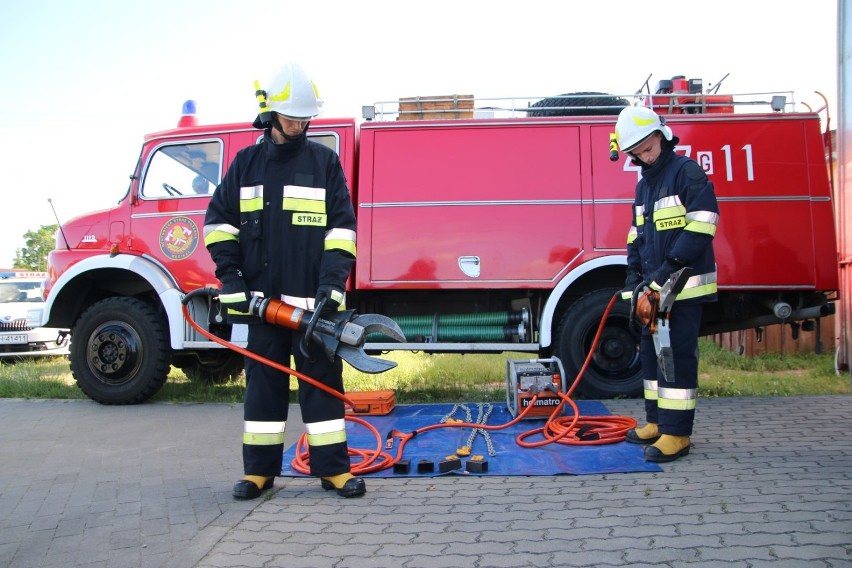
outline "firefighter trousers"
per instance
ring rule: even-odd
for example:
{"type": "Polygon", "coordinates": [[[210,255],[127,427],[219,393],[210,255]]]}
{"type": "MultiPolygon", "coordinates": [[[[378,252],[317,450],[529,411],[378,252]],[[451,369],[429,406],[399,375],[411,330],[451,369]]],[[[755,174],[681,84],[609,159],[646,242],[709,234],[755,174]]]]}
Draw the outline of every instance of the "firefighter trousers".
{"type": "MultiPolygon", "coordinates": [[[[285,428],[289,409],[290,375],[247,357],[245,361],[246,387],[244,402],[243,462],[245,475],[276,476],[281,474],[285,428]]],[[[345,428],[345,406],[342,400],[320,389],[300,380],[298,393],[302,417],[308,436],[310,475],[328,477],[351,471],[345,428]]],[[[266,324],[251,324],[249,328],[247,347],[249,351],[286,366],[291,367],[291,354],[295,362],[295,369],[339,392],[343,392],[342,362],[338,356],[332,363],[316,344],[311,345],[311,358],[305,358],[298,346],[304,334],[266,324]]]]}
{"type": "Polygon", "coordinates": [[[646,418],[649,423],[657,423],[661,434],[688,436],[692,434],[697,394],[698,372],[698,338],[703,308],[703,304],[680,304],[676,303],[670,314],[669,326],[674,363],[675,376],[665,380],[658,364],[653,338],[647,326],[643,329],[640,346],[640,355],[642,371],[644,379],[644,391],[646,418]]]}

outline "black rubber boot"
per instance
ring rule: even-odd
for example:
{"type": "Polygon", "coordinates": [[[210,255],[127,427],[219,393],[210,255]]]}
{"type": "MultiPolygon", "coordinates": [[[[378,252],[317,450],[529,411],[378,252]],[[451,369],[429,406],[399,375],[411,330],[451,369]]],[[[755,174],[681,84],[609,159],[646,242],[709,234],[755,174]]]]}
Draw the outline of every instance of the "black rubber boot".
{"type": "Polygon", "coordinates": [[[325,490],[336,490],[337,494],[346,498],[362,496],[366,493],[366,485],[363,479],[356,477],[352,477],[344,483],[342,487],[338,488],[330,481],[324,478],[321,479],[321,487],[325,490]]]}
{"type": "Polygon", "coordinates": [[[646,461],[661,463],[670,462],[689,454],[690,446],[690,438],[686,436],[662,435],[659,440],[652,445],[645,448],[644,455],[646,461]]]}
{"type": "Polygon", "coordinates": [[[264,483],[259,487],[254,481],[247,479],[238,480],[234,485],[232,494],[235,499],[254,499],[260,496],[262,492],[273,487],[274,477],[268,477],[264,483]]]}

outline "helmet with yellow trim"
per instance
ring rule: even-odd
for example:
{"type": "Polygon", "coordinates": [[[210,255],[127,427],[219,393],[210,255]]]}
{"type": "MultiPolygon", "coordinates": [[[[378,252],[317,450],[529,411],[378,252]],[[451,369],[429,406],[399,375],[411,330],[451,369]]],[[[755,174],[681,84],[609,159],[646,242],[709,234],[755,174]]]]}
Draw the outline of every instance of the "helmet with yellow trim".
{"type": "Polygon", "coordinates": [[[289,62],[275,71],[266,88],[266,94],[269,110],[290,118],[305,120],[319,115],[322,104],[317,88],[304,68],[297,63],[289,62]]]}
{"type": "Polygon", "coordinates": [[[619,148],[624,152],[628,152],[656,131],[660,131],[667,141],[672,141],[673,137],[672,129],[665,125],[665,120],[651,109],[639,106],[630,106],[621,111],[616,123],[616,138],[619,148]]]}
{"type": "Polygon", "coordinates": [[[255,82],[259,101],[261,108],[261,113],[255,121],[254,126],[258,128],[269,126],[271,119],[269,113],[273,112],[294,120],[309,120],[319,114],[323,103],[316,86],[305,69],[300,65],[294,62],[288,62],[275,71],[262,92],[259,83],[255,82]]]}

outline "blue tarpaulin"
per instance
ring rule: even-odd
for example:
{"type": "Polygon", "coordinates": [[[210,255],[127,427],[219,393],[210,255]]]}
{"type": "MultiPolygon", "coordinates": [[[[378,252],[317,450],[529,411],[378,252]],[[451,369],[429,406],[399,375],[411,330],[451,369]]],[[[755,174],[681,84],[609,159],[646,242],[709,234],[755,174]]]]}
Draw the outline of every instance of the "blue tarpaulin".
{"type": "MultiPolygon", "coordinates": [[[[524,448],[515,441],[520,434],[541,427],[545,422],[544,418],[523,420],[508,428],[488,431],[495,455],[490,455],[487,440],[479,430],[471,446],[471,455],[479,455],[487,462],[486,471],[476,475],[521,476],[546,476],[564,474],[577,475],[634,472],[661,472],[658,464],[643,460],[643,446],[623,442],[594,446],[577,446],[554,443],[535,448],[524,448]]],[[[468,443],[473,429],[453,427],[431,430],[418,435],[407,442],[401,459],[410,461],[408,473],[389,468],[368,475],[368,477],[419,477],[440,475],[439,463],[468,443]],[[434,463],[434,471],[430,473],[417,473],[421,460],[434,463]]],[[[406,433],[437,423],[453,411],[453,418],[467,421],[467,410],[474,423],[487,411],[487,406],[475,402],[457,406],[446,404],[398,405],[387,416],[359,416],[375,427],[382,437],[382,447],[388,432],[394,430],[406,433]]],[[[374,434],[362,425],[347,420],[347,438],[349,447],[364,450],[374,450],[378,443],[374,434]]],[[[491,403],[492,411],[486,423],[491,426],[506,424],[513,419],[505,404],[491,403]]],[[[576,401],[582,416],[606,416],[611,414],[603,403],[596,401],[576,401]]],[[[295,456],[295,444],[285,451],[281,476],[302,476],[290,466],[295,456]]],[[[465,474],[469,457],[460,456],[461,468],[447,473],[465,474]]],[[[396,438],[393,449],[385,451],[395,458],[400,440],[396,438]]],[[[524,438],[527,443],[543,440],[540,435],[524,438]]],[[[353,456],[353,465],[361,459],[353,456]]]]}

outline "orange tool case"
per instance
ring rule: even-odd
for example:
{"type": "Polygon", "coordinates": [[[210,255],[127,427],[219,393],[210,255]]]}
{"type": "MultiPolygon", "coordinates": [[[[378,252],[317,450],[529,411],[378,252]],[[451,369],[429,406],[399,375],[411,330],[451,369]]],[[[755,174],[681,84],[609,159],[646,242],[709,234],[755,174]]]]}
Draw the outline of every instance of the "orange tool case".
{"type": "Polygon", "coordinates": [[[393,410],[395,403],[395,392],[391,390],[382,390],[378,391],[361,391],[347,392],[346,396],[356,405],[354,410],[347,406],[346,411],[347,414],[365,415],[384,415],[388,414],[393,410]]]}

